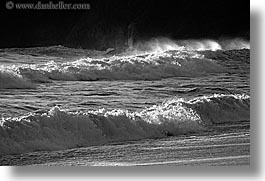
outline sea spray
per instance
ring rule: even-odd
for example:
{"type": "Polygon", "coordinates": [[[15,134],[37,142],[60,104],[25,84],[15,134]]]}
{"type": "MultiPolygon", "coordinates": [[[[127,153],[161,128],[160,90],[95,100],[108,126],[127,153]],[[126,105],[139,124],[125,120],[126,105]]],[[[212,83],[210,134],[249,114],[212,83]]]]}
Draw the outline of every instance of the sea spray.
{"type": "Polygon", "coordinates": [[[24,79],[39,83],[49,82],[53,80],[76,81],[114,80],[158,80],[164,78],[183,76],[193,77],[194,76],[202,76],[211,73],[217,73],[224,72],[225,68],[221,66],[215,61],[206,58],[202,55],[195,52],[182,50],[180,51],[170,51],[153,54],[155,53],[141,55],[127,56],[115,56],[107,58],[85,58],[70,62],[63,63],[52,61],[42,64],[19,65],[10,67],[6,66],[6,69],[10,69],[24,79]]]}
{"type": "Polygon", "coordinates": [[[247,41],[243,39],[238,38],[232,39],[215,40],[207,39],[197,40],[193,39],[185,40],[173,40],[165,37],[161,37],[159,38],[153,38],[149,40],[143,41],[139,41],[135,43],[134,47],[127,52],[128,54],[132,53],[136,54],[147,53],[159,53],[167,51],[176,50],[198,51],[204,51],[231,50],[250,49],[250,43],[247,41]]]}
{"type": "MultiPolygon", "coordinates": [[[[249,67],[250,55],[250,50],[241,48],[249,48],[249,43],[243,40],[238,39],[232,40],[224,40],[223,43],[210,40],[184,40],[179,43],[166,39],[158,39],[150,42],[146,42],[138,46],[133,51],[118,55],[98,58],[89,57],[77,58],[72,61],[66,60],[62,61],[62,57],[48,56],[44,56],[43,53],[56,51],[59,55],[67,52],[67,48],[62,46],[29,48],[23,49],[16,49],[4,50],[11,53],[16,52],[21,52],[25,59],[23,52],[38,53],[42,55],[43,61],[38,59],[33,61],[32,56],[30,61],[38,63],[30,64],[25,60],[25,64],[14,64],[16,61],[20,62],[23,60],[11,61],[13,64],[5,64],[1,65],[0,88],[35,88],[34,83],[44,83],[51,82],[55,80],[72,81],[118,80],[158,80],[166,78],[186,76],[191,77],[195,77],[208,75],[212,73],[228,73],[242,70],[238,67],[228,68],[231,63],[237,61],[236,65],[241,66],[243,62],[249,67]],[[239,50],[225,50],[226,45],[229,49],[233,47],[239,50]],[[146,47],[141,49],[141,46],[146,47]],[[217,48],[221,46],[221,49],[217,48]]],[[[76,57],[81,50],[76,51],[69,49],[76,57]]],[[[83,57],[84,52],[81,52],[83,57]]],[[[4,57],[3,61],[7,60],[4,57]]]]}

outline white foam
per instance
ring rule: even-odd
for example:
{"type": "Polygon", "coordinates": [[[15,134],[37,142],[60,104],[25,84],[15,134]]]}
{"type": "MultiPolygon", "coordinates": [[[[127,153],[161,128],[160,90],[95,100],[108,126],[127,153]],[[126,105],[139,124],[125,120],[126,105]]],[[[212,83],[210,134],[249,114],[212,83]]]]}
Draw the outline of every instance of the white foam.
{"type": "Polygon", "coordinates": [[[35,87],[34,84],[32,84],[30,80],[24,78],[19,74],[11,69],[4,68],[3,66],[1,67],[0,68],[0,89],[15,88],[33,88],[35,87]]]}
{"type": "Polygon", "coordinates": [[[155,52],[155,53],[159,52],[163,52],[171,50],[179,50],[198,51],[204,51],[209,50],[213,51],[220,50],[231,50],[246,49],[250,49],[250,43],[247,41],[239,38],[231,39],[217,40],[207,39],[197,40],[193,39],[187,40],[173,40],[168,38],[162,37],[164,38],[153,38],[147,41],[140,41],[136,43],[135,44],[133,48],[128,52],[126,53],[133,53],[137,54],[145,52],[146,53],[155,52]]]}
{"type": "Polygon", "coordinates": [[[151,53],[142,55],[122,56],[115,56],[107,58],[85,58],[70,62],[62,63],[51,61],[44,64],[26,65],[19,65],[12,69],[18,73],[23,77],[36,82],[48,82],[52,80],[88,80],[86,81],[93,80],[154,80],[171,77],[184,76],[199,76],[211,73],[215,73],[224,72],[225,69],[214,61],[204,58],[204,56],[192,51],[180,50],[182,51],[170,51],[159,53],[151,53]]]}
{"type": "Polygon", "coordinates": [[[118,141],[122,141],[135,140],[149,138],[159,138],[172,135],[186,134],[196,132],[201,132],[207,130],[212,124],[227,123],[233,123],[244,120],[249,120],[250,97],[246,95],[225,95],[220,94],[208,96],[199,97],[189,100],[179,99],[177,98],[167,101],[160,105],[155,105],[140,112],[130,112],[126,110],[116,110],[108,111],[104,109],[95,111],[79,112],[69,112],[62,110],[57,106],[48,111],[43,113],[33,113],[21,117],[13,118],[2,118],[0,129],[0,155],[29,152],[40,150],[54,150],[101,144],[118,141]]]}

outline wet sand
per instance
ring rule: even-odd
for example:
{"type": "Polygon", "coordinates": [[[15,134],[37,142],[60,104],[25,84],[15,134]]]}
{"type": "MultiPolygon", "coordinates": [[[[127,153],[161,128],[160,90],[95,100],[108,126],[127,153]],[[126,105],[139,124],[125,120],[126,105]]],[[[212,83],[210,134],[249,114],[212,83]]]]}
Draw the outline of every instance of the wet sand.
{"type": "Polygon", "coordinates": [[[186,166],[199,165],[215,166],[236,165],[250,165],[250,136],[249,131],[243,131],[245,132],[216,134],[206,135],[196,135],[188,136],[170,137],[162,139],[137,141],[122,143],[117,143],[109,145],[94,146],[83,148],[78,148],[59,151],[45,151],[16,155],[0,157],[0,165],[29,165],[36,166],[40,165],[51,166],[75,166],[79,165],[86,166],[143,166],[166,165],[186,166]]]}

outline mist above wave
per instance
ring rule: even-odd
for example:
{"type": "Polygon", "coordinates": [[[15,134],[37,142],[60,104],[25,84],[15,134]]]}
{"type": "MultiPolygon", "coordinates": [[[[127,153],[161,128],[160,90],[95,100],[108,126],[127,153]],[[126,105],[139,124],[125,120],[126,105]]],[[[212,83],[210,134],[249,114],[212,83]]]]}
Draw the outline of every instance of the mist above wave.
{"type": "Polygon", "coordinates": [[[233,50],[246,49],[250,49],[250,43],[247,41],[239,38],[222,40],[217,41],[217,40],[206,39],[202,40],[174,40],[167,38],[153,38],[153,39],[146,41],[140,41],[136,43],[133,47],[132,46],[129,52],[137,53],[135,54],[146,52],[162,52],[170,50],[182,50],[184,49],[190,51],[202,51],[209,50],[213,51],[220,50],[233,50]]]}
{"type": "Polygon", "coordinates": [[[57,107],[55,107],[47,111],[38,111],[24,116],[12,118],[2,118],[0,126],[0,155],[29,152],[41,150],[54,150],[78,147],[92,145],[98,145],[118,141],[136,140],[150,138],[159,138],[171,135],[179,135],[210,130],[212,125],[223,123],[235,123],[244,120],[249,122],[250,97],[246,95],[232,95],[216,94],[207,96],[199,97],[187,100],[176,98],[166,101],[162,104],[153,106],[138,112],[130,112],[126,110],[110,110],[102,109],[93,111],[81,112],[68,112],[57,107]]]}
{"type": "MultiPolygon", "coordinates": [[[[249,48],[249,43],[240,39],[226,40],[217,42],[212,40],[191,40],[175,41],[164,38],[159,38],[148,41],[135,43],[135,46],[119,55],[97,56],[90,56],[92,51],[87,51],[80,49],[69,48],[61,46],[43,47],[39,47],[19,49],[3,49],[1,60],[10,64],[2,65],[1,70],[0,88],[34,88],[33,82],[41,83],[50,82],[53,80],[76,81],[114,80],[157,80],[165,78],[183,76],[193,77],[206,75],[210,73],[218,73],[227,72],[226,62],[220,63],[224,60],[232,61],[237,60],[249,63],[249,50],[244,51],[238,50],[222,50],[225,49],[240,49],[249,48]],[[7,57],[13,59],[8,61],[4,61],[7,57]],[[22,62],[19,64],[13,64],[17,61],[22,62]],[[24,60],[26,56],[26,59],[30,57],[30,61],[24,60]],[[76,56],[76,60],[72,58],[76,56]],[[28,63],[36,61],[36,63],[28,63]],[[84,57],[85,53],[88,56],[84,57]],[[13,60],[15,56],[16,60],[13,60]]],[[[103,53],[98,51],[92,55],[103,53]]],[[[235,62],[232,64],[241,64],[241,62],[235,62]]],[[[236,66],[233,71],[237,71],[236,66]]]]}

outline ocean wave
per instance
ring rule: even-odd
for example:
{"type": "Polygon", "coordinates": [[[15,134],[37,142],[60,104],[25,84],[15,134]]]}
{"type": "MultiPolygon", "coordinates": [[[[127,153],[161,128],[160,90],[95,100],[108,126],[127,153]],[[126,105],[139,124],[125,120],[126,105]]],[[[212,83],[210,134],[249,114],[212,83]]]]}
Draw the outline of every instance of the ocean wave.
{"type": "Polygon", "coordinates": [[[193,77],[208,75],[210,73],[215,73],[247,71],[250,63],[250,49],[230,50],[220,50],[214,51],[210,50],[204,51],[192,51],[182,47],[174,50],[174,48],[166,46],[164,48],[169,50],[162,52],[153,52],[129,55],[123,55],[101,58],[83,58],[73,61],[49,61],[45,63],[28,64],[21,64],[1,65],[0,88],[33,88],[37,86],[33,83],[41,83],[52,82],[53,80],[74,81],[116,80],[159,80],[165,78],[186,76],[193,77]]]}
{"type": "Polygon", "coordinates": [[[54,150],[104,144],[112,142],[144,139],[149,138],[159,138],[168,136],[207,131],[214,125],[222,123],[234,123],[244,120],[249,122],[250,97],[246,95],[231,95],[217,94],[214,95],[199,97],[188,100],[177,98],[166,101],[159,105],[155,105],[140,112],[130,112],[126,110],[110,110],[102,109],[94,111],[80,112],[71,112],[55,107],[47,111],[38,111],[21,117],[11,118],[2,118],[0,126],[0,155],[13,154],[43,150],[54,150]]]}
{"type": "Polygon", "coordinates": [[[37,64],[12,66],[13,72],[18,72],[23,78],[28,79],[34,82],[48,82],[52,80],[78,81],[107,80],[158,80],[163,78],[183,76],[201,76],[210,73],[217,73],[224,72],[225,68],[219,65],[215,61],[202,57],[204,56],[192,51],[178,50],[180,51],[169,51],[156,54],[152,53],[140,55],[126,56],[115,56],[107,58],[102,58],[98,59],[94,58],[85,58],[70,62],[60,63],[52,61],[44,64],[37,64]]]}
{"type": "Polygon", "coordinates": [[[30,88],[35,88],[35,85],[29,80],[25,78],[21,75],[11,69],[7,69],[7,68],[0,67],[0,89],[14,88],[18,89],[19,88],[23,88],[23,89],[27,88],[32,89],[30,88]]]}
{"type": "Polygon", "coordinates": [[[250,61],[250,50],[248,49],[243,49],[239,50],[229,50],[223,51],[225,50],[211,51],[204,51],[199,53],[205,56],[205,58],[213,59],[214,60],[231,61],[237,61],[243,63],[249,63],[250,61]]]}
{"type": "Polygon", "coordinates": [[[211,51],[207,51],[199,52],[207,58],[218,61],[219,64],[225,66],[223,67],[227,67],[230,73],[234,72],[239,73],[245,73],[249,74],[250,70],[250,50],[248,49],[243,49],[239,50],[229,50],[223,51],[225,50],[211,51]]]}

